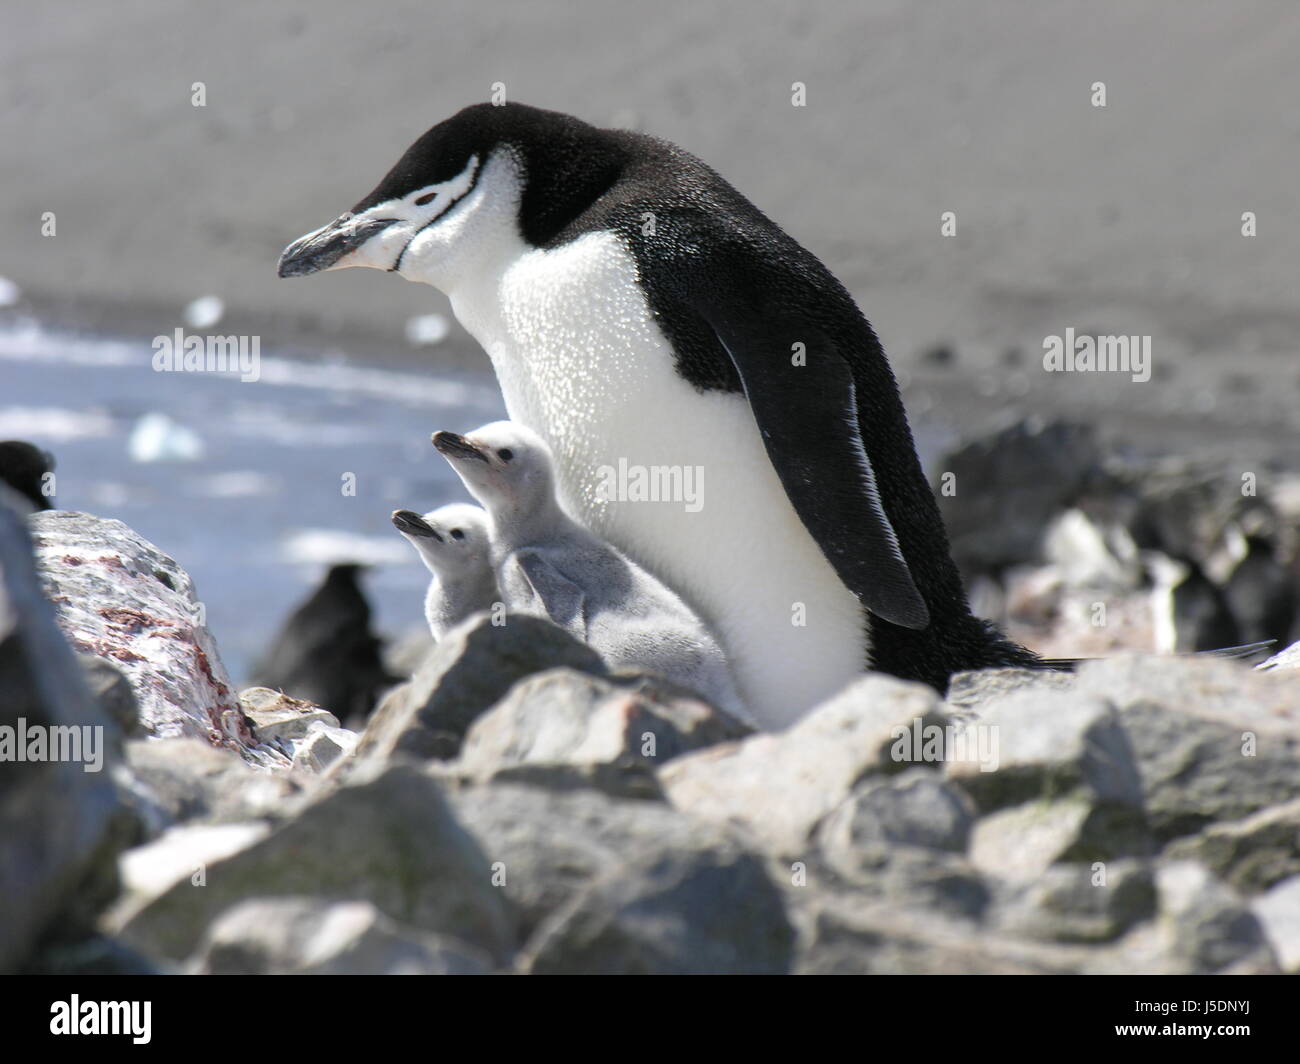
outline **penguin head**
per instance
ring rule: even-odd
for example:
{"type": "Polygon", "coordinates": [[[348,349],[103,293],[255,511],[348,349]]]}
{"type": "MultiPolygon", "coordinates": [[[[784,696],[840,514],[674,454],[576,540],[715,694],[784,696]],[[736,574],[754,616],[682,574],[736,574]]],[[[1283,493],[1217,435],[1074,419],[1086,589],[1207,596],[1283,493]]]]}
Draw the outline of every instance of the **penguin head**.
{"type": "Polygon", "coordinates": [[[458,281],[492,266],[494,257],[517,255],[519,243],[542,247],[614,184],[626,159],[619,135],[595,128],[569,116],[514,103],[472,105],[430,129],[413,144],[371,193],[339,218],[291,243],[280,256],[279,276],[291,278],[354,265],[382,269],[450,291],[458,281]]]}
{"type": "Polygon", "coordinates": [[[464,436],[446,432],[436,432],[432,438],[433,444],[449,463],[471,493],[496,517],[541,513],[554,504],[554,484],[551,454],[545,442],[534,432],[515,422],[499,421],[484,426],[464,436]]]}
{"type": "Polygon", "coordinates": [[[392,523],[418,552],[429,570],[440,577],[453,578],[471,576],[489,566],[489,544],[486,515],[481,508],[468,504],[454,503],[422,515],[409,510],[397,510],[392,513],[392,523]]]}

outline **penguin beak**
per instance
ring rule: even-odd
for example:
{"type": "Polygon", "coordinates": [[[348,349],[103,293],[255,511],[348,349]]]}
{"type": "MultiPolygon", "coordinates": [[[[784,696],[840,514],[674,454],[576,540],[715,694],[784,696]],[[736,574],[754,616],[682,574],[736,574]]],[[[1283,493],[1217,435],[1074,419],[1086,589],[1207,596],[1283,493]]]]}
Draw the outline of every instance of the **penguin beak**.
{"type": "Polygon", "coordinates": [[[464,437],[457,434],[443,431],[432,434],[432,443],[439,452],[449,459],[472,460],[487,463],[488,459],[479,448],[464,437]]]}
{"type": "Polygon", "coordinates": [[[391,516],[392,522],[399,532],[421,538],[432,538],[439,542],[443,542],[442,538],[433,527],[428,524],[421,515],[409,510],[395,510],[391,516]]]}
{"type": "Polygon", "coordinates": [[[285,248],[279,260],[278,274],[281,278],[305,276],[329,269],[338,264],[343,257],[362,246],[373,237],[398,220],[391,218],[375,218],[360,220],[348,213],[325,226],[301,237],[285,248]]]}

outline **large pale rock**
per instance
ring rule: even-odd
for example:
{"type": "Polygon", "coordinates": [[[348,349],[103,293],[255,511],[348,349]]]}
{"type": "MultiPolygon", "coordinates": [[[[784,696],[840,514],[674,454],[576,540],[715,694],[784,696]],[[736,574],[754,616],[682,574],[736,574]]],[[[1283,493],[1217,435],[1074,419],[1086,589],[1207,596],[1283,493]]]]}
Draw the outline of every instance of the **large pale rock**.
{"type": "Polygon", "coordinates": [[[1282,970],[1289,974],[1300,974],[1300,876],[1295,876],[1278,884],[1265,894],[1255,899],[1252,905],[1252,910],[1262,926],[1282,970]]]}
{"type": "Polygon", "coordinates": [[[1300,670],[1300,640],[1281,651],[1273,655],[1258,666],[1260,670],[1275,670],[1291,671],[1300,670]]]}
{"type": "Polygon", "coordinates": [[[1085,663],[1079,670],[1079,694],[1104,700],[1115,706],[1135,754],[1151,830],[1158,843],[1197,832],[1210,823],[1242,819],[1259,810],[1294,799],[1300,772],[1300,687],[1284,671],[1258,672],[1238,663],[1211,658],[1165,658],[1126,656],[1085,663]]]}
{"type": "Polygon", "coordinates": [[[1140,922],[1151,918],[1155,913],[1156,893],[1152,873],[1142,861],[1118,860],[1099,864],[1060,864],[1047,868],[1040,876],[1013,889],[995,905],[999,928],[1005,932],[1043,941],[1093,943],[1112,941],[1140,922]]]}
{"type": "Polygon", "coordinates": [[[1104,861],[1145,854],[1148,841],[1144,823],[1129,807],[1099,804],[1086,795],[1077,794],[1052,800],[1030,801],[989,814],[977,820],[971,836],[970,855],[973,864],[985,874],[1013,883],[1025,883],[1041,877],[1055,863],[1104,861]]]}
{"type": "Polygon", "coordinates": [[[1271,962],[1271,951],[1259,920],[1240,896],[1195,861],[1177,861],[1160,866],[1156,880],[1159,902],[1158,931],[1173,962],[1194,973],[1222,971],[1240,963],[1253,961],[1262,954],[1271,962]]]}
{"type": "Polygon", "coordinates": [[[126,763],[136,787],[132,791],[147,811],[146,820],[153,834],[173,824],[190,822],[223,823],[275,818],[303,789],[300,782],[289,775],[251,765],[230,750],[214,747],[197,738],[130,740],[126,745],[126,763]]]}
{"type": "Polygon", "coordinates": [[[696,820],[659,803],[622,799],[586,789],[565,792],[514,783],[501,782],[453,789],[447,795],[456,817],[477,840],[493,865],[494,877],[518,914],[520,938],[528,938],[545,917],[564,907],[597,880],[617,874],[640,855],[701,849],[735,849],[735,837],[721,825],[696,820]]]}
{"type": "Polygon", "coordinates": [[[945,767],[946,775],[969,793],[980,810],[987,812],[1021,803],[1071,794],[1083,794],[1093,804],[1117,806],[1131,811],[1135,818],[1141,817],[1142,791],[1133,752],[1115,712],[1106,702],[1069,692],[1045,691],[1020,691],[985,706],[978,722],[970,728],[978,742],[967,743],[968,758],[950,758],[945,767]]]}
{"type": "Polygon", "coordinates": [[[975,812],[970,799],[959,789],[941,779],[935,772],[915,767],[899,775],[883,779],[869,779],[855,789],[848,799],[824,819],[817,833],[819,845],[830,867],[850,881],[870,878],[903,848],[918,848],[964,854],[975,812]]]}
{"type": "Polygon", "coordinates": [[[806,852],[810,833],[820,820],[848,797],[856,784],[866,776],[891,774],[908,767],[895,756],[920,757],[909,742],[915,730],[946,725],[936,693],[927,686],[902,681],[880,674],[868,674],[783,732],[760,735],[680,757],[659,770],[660,783],[672,804],[699,817],[738,825],[768,851],[795,858],[806,852]]]}
{"type": "Polygon", "coordinates": [[[353,782],[308,805],[268,835],[205,868],[205,885],[197,888],[188,879],[177,883],[126,922],[120,934],[125,942],[151,955],[180,962],[193,951],[208,925],[224,910],[248,898],[309,895],[320,900],[367,900],[393,920],[432,932],[449,934],[489,953],[498,964],[509,956],[514,940],[511,915],[501,892],[492,885],[487,858],[451,815],[439,784],[413,767],[397,766],[378,773],[358,773],[353,782]]]}
{"type": "Polygon", "coordinates": [[[30,518],[38,569],[44,590],[56,609],[56,621],[75,650],[110,660],[127,677],[136,698],[142,725],[150,735],[162,737],[185,735],[236,748],[250,756],[286,765],[288,761],[260,748],[247,726],[213,640],[202,619],[203,612],[190,578],[178,564],[121,522],[72,511],[45,511],[30,518]]]}
{"type": "Polygon", "coordinates": [[[120,729],[93,699],[76,658],[57,627],[49,603],[43,598],[33,563],[31,539],[8,488],[0,484],[0,744],[5,744],[0,782],[0,973],[18,970],[38,942],[52,934],[71,937],[86,929],[117,889],[115,856],[132,832],[109,775],[121,738],[120,729]]]}
{"type": "Polygon", "coordinates": [[[494,967],[485,953],[451,939],[397,924],[368,902],[330,902],[309,898],[254,899],[231,908],[214,922],[187,969],[196,974],[291,974],[392,975],[485,974],[494,967]]]}
{"type": "Polygon", "coordinates": [[[638,853],[627,864],[594,883],[541,925],[521,957],[521,970],[536,974],[783,974],[790,970],[795,936],[786,915],[780,890],[773,884],[759,858],[735,846],[696,847],[638,853]]]}
{"type": "Polygon", "coordinates": [[[1282,805],[1262,810],[1242,820],[1208,825],[1199,835],[1174,840],[1165,850],[1165,857],[1197,860],[1236,889],[1246,893],[1258,893],[1287,878],[1300,875],[1300,799],[1282,805]]]}
{"type": "Polygon", "coordinates": [[[262,687],[251,687],[240,692],[238,698],[240,706],[254,727],[257,736],[263,743],[279,739],[291,742],[304,738],[313,724],[319,723],[336,728],[340,726],[340,721],[334,714],[312,703],[291,697],[281,692],[262,687]]]}
{"type": "Polygon", "coordinates": [[[588,784],[618,795],[655,798],[659,792],[654,773],[658,766],[688,751],[741,737],[753,730],[690,694],[673,690],[668,684],[652,678],[611,680],[567,669],[554,669],[521,680],[500,703],[477,719],[468,732],[456,769],[473,778],[521,779],[554,786],[588,784]]]}
{"type": "Polygon", "coordinates": [[[504,625],[495,626],[486,612],[473,616],[445,634],[411,680],[389,692],[371,716],[353,757],[342,763],[345,769],[362,762],[385,762],[395,757],[419,759],[454,757],[468,728],[479,715],[503,698],[519,679],[553,667],[567,667],[599,676],[606,671],[598,654],[549,621],[525,615],[508,615],[504,625]]]}

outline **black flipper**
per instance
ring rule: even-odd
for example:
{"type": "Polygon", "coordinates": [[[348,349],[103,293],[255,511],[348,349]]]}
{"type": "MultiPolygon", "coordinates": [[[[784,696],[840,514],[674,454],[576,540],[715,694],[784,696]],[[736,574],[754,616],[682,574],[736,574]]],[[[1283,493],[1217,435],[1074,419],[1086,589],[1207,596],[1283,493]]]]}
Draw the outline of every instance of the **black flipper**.
{"type": "Polygon", "coordinates": [[[853,371],[832,342],[813,323],[769,306],[754,309],[715,287],[692,293],[693,308],[713,331],[735,365],[770,459],[796,512],[842,580],[872,614],[899,626],[919,630],[930,624],[930,612],[915,583],[880,498],[873,469],[860,437],[853,371]],[[797,364],[794,344],[803,344],[803,364],[797,364]]]}

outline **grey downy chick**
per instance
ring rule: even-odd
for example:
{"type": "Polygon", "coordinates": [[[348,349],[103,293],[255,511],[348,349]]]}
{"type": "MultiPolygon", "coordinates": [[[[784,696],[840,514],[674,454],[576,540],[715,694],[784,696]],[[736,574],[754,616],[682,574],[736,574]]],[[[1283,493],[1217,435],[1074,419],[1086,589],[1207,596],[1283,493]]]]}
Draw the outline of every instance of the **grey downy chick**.
{"type": "Polygon", "coordinates": [[[410,510],[397,510],[392,513],[392,523],[415,549],[433,577],[425,597],[425,617],[435,641],[441,639],[445,632],[477,611],[490,609],[500,598],[490,559],[487,515],[478,507],[465,503],[454,503],[422,515],[410,510]]]}
{"type": "Polygon", "coordinates": [[[493,422],[465,436],[447,432],[434,433],[433,443],[488,513],[492,561],[505,605],[512,610],[550,618],[595,649],[611,667],[647,670],[703,695],[719,707],[745,720],[750,719],[738,694],[721,647],[706,625],[676,593],[567,515],[556,498],[552,458],[548,447],[537,434],[516,422],[493,422]]]}

